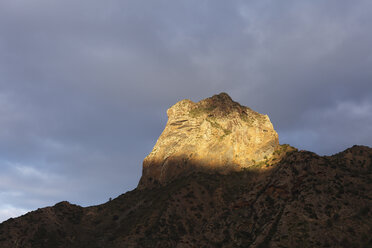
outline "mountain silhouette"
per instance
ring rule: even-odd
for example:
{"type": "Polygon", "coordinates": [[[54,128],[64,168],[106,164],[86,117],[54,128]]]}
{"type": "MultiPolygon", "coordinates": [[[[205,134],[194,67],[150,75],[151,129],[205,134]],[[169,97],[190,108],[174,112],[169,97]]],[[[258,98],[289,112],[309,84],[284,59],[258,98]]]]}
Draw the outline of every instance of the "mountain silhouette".
{"type": "Polygon", "coordinates": [[[16,218],[12,218],[0,224],[0,248],[29,247],[114,247],[289,247],[372,247],[372,149],[365,146],[354,146],[333,156],[320,156],[308,151],[300,151],[289,145],[279,145],[278,137],[268,117],[234,102],[225,92],[195,103],[185,99],[168,110],[168,123],[153,150],[144,160],[142,177],[137,188],[103,204],[84,208],[67,202],[61,202],[51,207],[45,207],[16,218]]]}

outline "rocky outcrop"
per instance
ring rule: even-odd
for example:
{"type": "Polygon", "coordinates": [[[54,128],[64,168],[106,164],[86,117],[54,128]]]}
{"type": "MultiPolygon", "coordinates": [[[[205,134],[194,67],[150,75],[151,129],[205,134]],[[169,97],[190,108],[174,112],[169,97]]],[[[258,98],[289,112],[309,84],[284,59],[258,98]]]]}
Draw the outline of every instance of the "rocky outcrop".
{"type": "Polygon", "coordinates": [[[235,102],[225,92],[195,103],[189,100],[182,100],[167,110],[168,121],[152,152],[143,160],[143,173],[139,184],[139,188],[153,187],[155,185],[163,185],[182,175],[186,175],[191,172],[197,170],[207,171],[214,170],[221,172],[227,172],[251,166],[258,162],[269,158],[279,145],[278,136],[268,116],[256,112],[235,102]]]}

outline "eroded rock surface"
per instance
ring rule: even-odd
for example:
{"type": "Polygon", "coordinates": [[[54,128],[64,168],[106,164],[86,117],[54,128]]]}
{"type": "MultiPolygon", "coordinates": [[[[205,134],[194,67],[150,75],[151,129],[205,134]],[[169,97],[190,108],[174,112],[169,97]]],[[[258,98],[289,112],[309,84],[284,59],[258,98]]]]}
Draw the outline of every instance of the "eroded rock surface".
{"type": "Polygon", "coordinates": [[[155,185],[163,185],[182,175],[186,175],[190,172],[197,170],[207,171],[212,170],[217,170],[221,172],[226,172],[247,167],[270,157],[279,145],[278,136],[268,116],[256,112],[235,102],[225,92],[195,103],[189,100],[183,100],[175,104],[167,111],[168,121],[152,152],[143,160],[143,173],[139,184],[139,188],[151,187],[155,185]]]}

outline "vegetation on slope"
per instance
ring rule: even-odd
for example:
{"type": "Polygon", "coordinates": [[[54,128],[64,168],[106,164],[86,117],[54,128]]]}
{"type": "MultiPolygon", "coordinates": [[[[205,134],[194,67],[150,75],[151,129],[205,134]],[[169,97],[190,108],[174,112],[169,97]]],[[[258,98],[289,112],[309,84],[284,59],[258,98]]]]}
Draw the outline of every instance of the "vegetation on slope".
{"type": "Polygon", "coordinates": [[[102,205],[84,208],[63,202],[51,207],[37,210],[19,218],[6,221],[0,225],[0,247],[175,247],[342,247],[371,247],[372,219],[372,164],[372,148],[356,146],[331,157],[322,157],[310,152],[298,151],[286,146],[270,160],[259,166],[226,175],[218,174],[195,173],[178,179],[165,186],[142,190],[134,190],[102,205]]]}

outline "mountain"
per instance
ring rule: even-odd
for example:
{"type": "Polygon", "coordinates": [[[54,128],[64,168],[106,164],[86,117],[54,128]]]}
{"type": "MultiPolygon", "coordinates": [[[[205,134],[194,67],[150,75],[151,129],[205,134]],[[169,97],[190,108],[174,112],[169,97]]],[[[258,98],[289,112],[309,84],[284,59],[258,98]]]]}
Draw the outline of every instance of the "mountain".
{"type": "Polygon", "coordinates": [[[153,150],[143,163],[144,174],[137,188],[101,205],[84,208],[65,202],[31,212],[18,218],[10,219],[0,224],[0,248],[17,247],[153,247],[362,247],[372,247],[372,149],[365,146],[355,146],[332,156],[322,156],[306,151],[300,151],[288,145],[277,145],[277,136],[268,118],[233,102],[227,94],[221,94],[196,103],[186,100],[180,102],[168,110],[169,121],[153,150]],[[251,147],[244,152],[244,140],[262,140],[251,147]],[[223,152],[230,146],[234,146],[231,152],[223,152]],[[184,118],[188,119],[177,125],[173,124],[184,118]],[[244,136],[239,141],[239,131],[249,132],[240,134],[244,136]],[[177,137],[177,130],[186,136],[177,137]],[[215,151],[208,151],[220,142],[215,151]],[[252,120],[245,123],[244,116],[252,120]],[[196,150],[186,148],[192,144],[196,150]],[[230,130],[224,137],[225,129],[230,130]]]}

